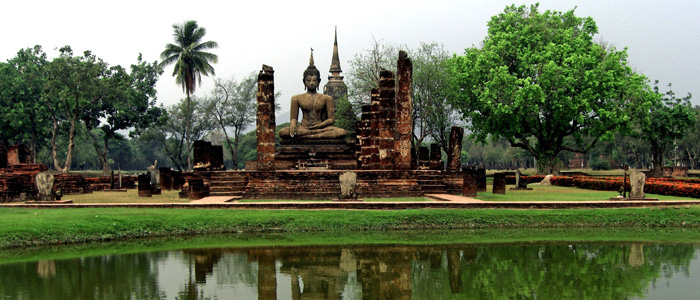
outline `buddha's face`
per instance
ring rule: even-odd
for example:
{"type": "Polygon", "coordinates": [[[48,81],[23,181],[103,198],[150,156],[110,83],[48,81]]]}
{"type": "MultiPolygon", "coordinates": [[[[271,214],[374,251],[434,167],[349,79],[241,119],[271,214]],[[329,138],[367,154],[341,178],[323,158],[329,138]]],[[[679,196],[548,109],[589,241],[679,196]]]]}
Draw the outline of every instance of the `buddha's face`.
{"type": "Polygon", "coordinates": [[[304,79],[304,83],[306,87],[309,91],[316,91],[319,85],[319,80],[318,76],[314,75],[307,75],[304,79]]]}

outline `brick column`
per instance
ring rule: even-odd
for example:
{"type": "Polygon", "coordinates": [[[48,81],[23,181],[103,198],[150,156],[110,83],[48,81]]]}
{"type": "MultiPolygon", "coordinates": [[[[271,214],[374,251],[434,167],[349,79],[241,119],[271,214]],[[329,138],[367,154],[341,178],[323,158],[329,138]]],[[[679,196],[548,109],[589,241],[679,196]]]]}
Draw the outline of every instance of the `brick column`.
{"type": "Polygon", "coordinates": [[[477,196],[478,184],[479,178],[478,169],[474,166],[468,166],[463,169],[464,174],[463,181],[463,196],[468,197],[473,197],[477,196]]]}
{"type": "Polygon", "coordinates": [[[363,114],[362,119],[363,124],[368,125],[364,132],[365,134],[359,159],[360,161],[361,168],[366,170],[379,169],[379,154],[378,141],[380,124],[379,123],[379,89],[376,88],[371,90],[371,102],[368,113],[365,112],[367,107],[363,105],[363,114]]]}
{"type": "Polygon", "coordinates": [[[274,170],[275,166],[275,138],[276,130],[274,102],[274,71],[271,66],[263,65],[258,77],[257,106],[257,170],[274,170]]]}
{"type": "Polygon", "coordinates": [[[452,171],[456,171],[460,169],[460,163],[462,144],[464,130],[462,127],[454,126],[451,129],[449,144],[449,148],[447,149],[448,157],[447,166],[447,170],[452,171]]]}
{"type": "Polygon", "coordinates": [[[477,172],[478,176],[478,186],[477,190],[480,191],[486,191],[487,189],[486,177],[486,173],[484,168],[478,168],[477,172]]]}
{"type": "Polygon", "coordinates": [[[160,168],[159,169],[159,177],[161,189],[164,190],[168,191],[172,190],[173,184],[172,174],[171,171],[170,167],[162,167],[160,168]]]}
{"type": "Polygon", "coordinates": [[[494,173],[493,186],[492,192],[495,194],[506,194],[506,178],[505,173],[498,172],[500,173],[494,173]]]}
{"type": "Polygon", "coordinates": [[[393,72],[386,70],[380,71],[379,94],[378,123],[378,130],[377,143],[379,154],[379,168],[385,170],[390,170],[394,169],[395,160],[394,157],[394,144],[396,129],[395,117],[396,107],[396,98],[395,81],[393,72]]]}
{"type": "Polygon", "coordinates": [[[437,170],[443,170],[443,166],[441,158],[442,157],[442,153],[440,145],[436,143],[432,143],[431,145],[430,143],[430,169],[437,170]]]}
{"type": "Polygon", "coordinates": [[[400,51],[397,66],[398,88],[396,95],[396,137],[394,147],[396,155],[395,168],[399,170],[409,170],[413,167],[411,162],[412,120],[412,62],[405,51],[400,51]]]}
{"type": "Polygon", "coordinates": [[[138,177],[138,196],[141,197],[151,197],[152,195],[151,181],[151,177],[149,173],[145,173],[147,174],[139,174],[138,177]]]}

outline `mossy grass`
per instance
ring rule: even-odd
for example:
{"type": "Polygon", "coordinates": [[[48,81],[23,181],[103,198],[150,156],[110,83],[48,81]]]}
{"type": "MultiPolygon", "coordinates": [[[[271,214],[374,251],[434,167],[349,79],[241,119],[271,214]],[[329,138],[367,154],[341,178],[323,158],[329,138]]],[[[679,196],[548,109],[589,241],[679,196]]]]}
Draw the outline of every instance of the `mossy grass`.
{"type": "Polygon", "coordinates": [[[289,232],[315,232],[322,231],[343,233],[357,231],[377,232],[398,229],[513,228],[579,227],[597,227],[601,228],[618,227],[700,227],[700,206],[684,206],[672,208],[577,209],[563,210],[458,209],[364,210],[238,210],[216,209],[161,209],[127,208],[35,209],[23,208],[0,208],[0,248],[27,247],[25,246],[124,240],[142,238],[222,233],[289,232]]]}
{"type": "MultiPolygon", "coordinates": [[[[616,191],[603,191],[583,189],[572,187],[548,186],[533,184],[527,186],[533,190],[510,190],[513,186],[508,184],[505,195],[492,193],[492,186],[488,184],[486,192],[479,192],[475,198],[480,200],[489,201],[609,201],[609,198],[615,197],[619,195],[616,191]]],[[[656,198],[661,201],[680,200],[699,200],[695,198],[671,196],[664,195],[646,194],[647,198],[656,198]]]]}

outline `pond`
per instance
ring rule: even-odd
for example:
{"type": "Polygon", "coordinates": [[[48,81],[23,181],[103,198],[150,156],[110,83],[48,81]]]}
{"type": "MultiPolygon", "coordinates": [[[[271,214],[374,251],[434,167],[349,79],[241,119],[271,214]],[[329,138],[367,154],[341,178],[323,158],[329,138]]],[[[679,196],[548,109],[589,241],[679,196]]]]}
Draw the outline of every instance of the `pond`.
{"type": "Polygon", "coordinates": [[[637,241],[581,240],[571,236],[564,242],[561,234],[555,235],[555,241],[511,241],[512,231],[453,231],[436,233],[431,241],[425,241],[426,232],[421,232],[418,243],[405,231],[398,236],[371,236],[352,234],[353,243],[333,244],[333,238],[324,239],[313,235],[288,237],[283,235],[269,236],[223,236],[147,242],[102,244],[5,251],[0,257],[0,299],[387,299],[696,299],[700,280],[699,244],[674,241],[650,242],[637,241]],[[466,236],[488,236],[490,241],[464,242],[466,236]],[[503,236],[503,241],[492,240],[492,236],[503,236]]]}

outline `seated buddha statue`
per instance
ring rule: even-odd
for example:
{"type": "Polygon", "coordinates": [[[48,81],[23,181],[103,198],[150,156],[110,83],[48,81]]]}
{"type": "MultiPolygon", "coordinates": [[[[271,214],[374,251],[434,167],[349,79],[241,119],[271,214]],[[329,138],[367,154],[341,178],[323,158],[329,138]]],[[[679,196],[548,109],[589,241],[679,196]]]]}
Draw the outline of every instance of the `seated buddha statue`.
{"type": "Polygon", "coordinates": [[[325,139],[340,138],[346,136],[346,131],[341,128],[333,126],[335,121],[334,99],[330,96],[324,94],[318,93],[318,88],[321,80],[319,70],[315,67],[312,52],[309,65],[304,72],[303,82],[307,93],[296,95],[291,98],[290,126],[280,130],[279,135],[281,139],[325,139]],[[298,115],[300,109],[302,112],[302,120],[298,123],[298,115]]]}

